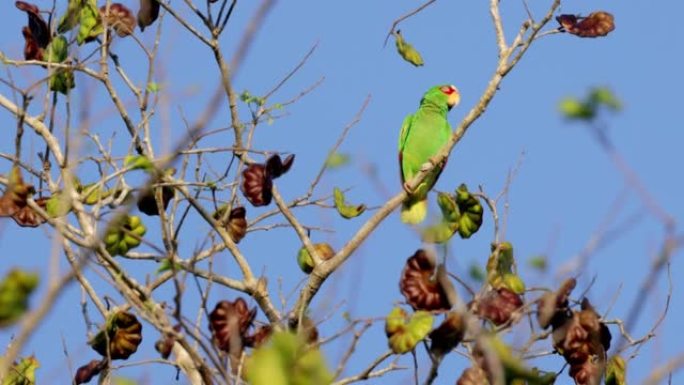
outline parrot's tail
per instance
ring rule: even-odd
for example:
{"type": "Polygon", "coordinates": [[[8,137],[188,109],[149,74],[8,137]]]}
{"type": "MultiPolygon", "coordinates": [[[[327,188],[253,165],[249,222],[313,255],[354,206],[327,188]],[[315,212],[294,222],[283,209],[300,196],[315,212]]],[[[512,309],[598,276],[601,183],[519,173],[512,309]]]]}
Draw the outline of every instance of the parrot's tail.
{"type": "Polygon", "coordinates": [[[413,225],[421,223],[425,218],[427,213],[427,209],[428,203],[427,198],[420,200],[415,200],[410,198],[403,202],[400,216],[403,223],[411,224],[413,225]]]}

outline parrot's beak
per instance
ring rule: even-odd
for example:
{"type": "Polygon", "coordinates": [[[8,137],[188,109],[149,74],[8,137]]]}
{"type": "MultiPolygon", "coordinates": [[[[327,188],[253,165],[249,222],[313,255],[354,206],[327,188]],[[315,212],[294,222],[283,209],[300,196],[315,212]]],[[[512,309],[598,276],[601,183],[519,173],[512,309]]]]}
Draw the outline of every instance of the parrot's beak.
{"type": "Polygon", "coordinates": [[[449,110],[460,103],[460,94],[458,90],[454,87],[452,86],[454,90],[455,91],[448,95],[447,105],[448,105],[449,110]]]}

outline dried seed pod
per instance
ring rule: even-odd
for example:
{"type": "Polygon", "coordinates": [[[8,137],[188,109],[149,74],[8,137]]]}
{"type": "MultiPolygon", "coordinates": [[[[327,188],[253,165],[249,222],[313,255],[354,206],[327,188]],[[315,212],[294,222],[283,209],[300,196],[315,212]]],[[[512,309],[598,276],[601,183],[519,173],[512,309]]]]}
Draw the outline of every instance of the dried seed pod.
{"type": "MultiPolygon", "coordinates": [[[[27,205],[25,205],[11,215],[12,218],[19,226],[24,227],[37,227],[46,222],[46,219],[44,218],[37,212],[27,205]]],[[[48,199],[47,197],[36,199],[35,203],[45,211],[48,199]]]]}
{"type": "Polygon", "coordinates": [[[463,314],[451,310],[447,315],[446,319],[435,329],[429,334],[431,341],[430,350],[434,355],[443,356],[448,353],[458,345],[462,340],[466,330],[466,324],[463,314]]]}
{"type": "MultiPolygon", "coordinates": [[[[159,216],[159,211],[155,195],[155,189],[148,189],[143,191],[138,199],[137,206],[139,210],[149,216],[159,216]]],[[[162,196],[162,202],[164,210],[166,210],[171,200],[174,196],[174,190],[169,186],[161,186],[162,196]]]]}
{"type": "Polygon", "coordinates": [[[89,363],[78,368],[74,377],[74,381],[76,385],[87,383],[91,381],[93,377],[97,375],[106,367],[107,363],[106,359],[101,360],[93,360],[89,362],[89,363]]]}
{"type": "Polygon", "coordinates": [[[315,324],[311,318],[305,316],[302,320],[301,326],[299,326],[297,318],[290,318],[288,321],[288,325],[291,331],[299,334],[303,336],[303,340],[310,344],[314,344],[318,342],[319,334],[315,324]]]}
{"type": "Polygon", "coordinates": [[[28,19],[28,26],[22,29],[22,33],[25,39],[25,44],[24,55],[26,60],[43,60],[43,51],[50,42],[51,38],[49,27],[40,14],[40,10],[36,5],[22,1],[16,1],[15,5],[18,9],[27,13],[28,19]]]}
{"type": "Polygon", "coordinates": [[[25,184],[20,170],[18,166],[14,166],[11,170],[8,176],[8,184],[2,197],[0,197],[0,217],[7,216],[12,216],[27,205],[27,199],[35,193],[34,185],[25,184]]]}
{"type": "Polygon", "coordinates": [[[296,155],[292,154],[286,157],[284,161],[282,161],[279,155],[276,154],[270,157],[269,157],[266,163],[266,170],[268,175],[273,179],[277,178],[289,171],[294,161],[295,156],[296,155]]]}
{"type": "Polygon", "coordinates": [[[89,343],[92,348],[104,357],[108,357],[108,353],[111,359],[126,359],[135,352],[142,341],[142,325],[133,314],[122,311],[117,311],[109,317],[104,328],[89,343]]]}
{"type": "Polygon", "coordinates": [[[510,322],[515,322],[520,315],[516,311],[522,307],[523,302],[519,295],[509,289],[502,287],[502,288],[490,290],[480,298],[470,303],[469,306],[473,312],[480,317],[488,320],[498,326],[510,322]]]}
{"type": "Polygon", "coordinates": [[[100,14],[103,20],[105,20],[108,26],[114,29],[119,37],[124,37],[132,34],[135,28],[136,20],[131,11],[127,7],[120,3],[110,3],[109,12],[105,14],[107,5],[100,7],[100,14]]]}
{"type": "Polygon", "coordinates": [[[242,177],[241,190],[246,199],[255,207],[269,205],[272,199],[272,179],[266,170],[266,166],[262,164],[250,164],[242,173],[242,177]]]}
{"type": "Polygon", "coordinates": [[[457,381],[456,385],[489,385],[489,381],[487,375],[483,369],[478,366],[474,366],[466,369],[461,375],[457,381]]]}
{"type": "MultiPolygon", "coordinates": [[[[299,251],[297,257],[297,261],[301,270],[308,275],[314,268],[314,262],[306,247],[302,246],[299,251]]],[[[330,245],[326,243],[318,243],[313,245],[317,253],[323,262],[331,258],[336,254],[330,245]]]]}
{"type": "Polygon", "coordinates": [[[537,319],[540,326],[545,329],[550,326],[557,327],[564,323],[572,314],[569,308],[568,298],[570,294],[576,285],[576,280],[572,278],[564,281],[560,288],[556,292],[544,294],[537,302],[537,319]]]}
{"type": "MultiPolygon", "coordinates": [[[[173,346],[176,340],[174,336],[170,334],[168,334],[161,337],[156,341],[155,346],[155,350],[160,353],[163,359],[168,359],[172,351],[173,346]]],[[[175,332],[180,332],[181,328],[180,324],[173,327],[175,332]]]]}
{"type": "Polygon", "coordinates": [[[158,18],[160,9],[160,3],[156,0],[140,0],[140,7],[137,16],[138,25],[143,32],[145,28],[150,25],[158,18]]]}
{"type": "Polygon", "coordinates": [[[615,29],[614,18],[612,14],[604,11],[598,11],[592,13],[585,17],[580,17],[568,14],[559,15],[556,19],[563,29],[569,33],[581,37],[589,37],[593,38],[607,35],[609,33],[615,29]]]}
{"type": "Polygon", "coordinates": [[[225,300],[218,302],[215,308],[210,314],[209,320],[210,322],[209,327],[213,337],[214,343],[222,350],[232,355],[236,353],[238,357],[242,350],[243,340],[256,315],[256,307],[249,309],[246,301],[239,296],[235,301],[231,302],[225,300]]]}
{"type": "Polygon", "coordinates": [[[575,381],[576,385],[597,385],[606,368],[606,351],[610,348],[611,334],[606,325],[600,321],[599,316],[586,298],[582,302],[580,311],[574,311],[571,318],[558,327],[554,327],[552,337],[554,348],[561,353],[570,367],[569,374],[575,381]]]}
{"type": "Polygon", "coordinates": [[[223,219],[227,208],[227,206],[222,206],[213,214],[213,218],[218,221],[219,221],[229,234],[231,238],[235,243],[239,243],[244,238],[246,234],[248,224],[246,220],[246,209],[241,206],[234,207],[230,212],[227,218],[223,219]]]}
{"type": "Polygon", "coordinates": [[[400,281],[400,290],[410,305],[416,310],[426,310],[430,311],[441,310],[447,310],[451,307],[445,292],[438,280],[434,279],[435,271],[435,264],[434,257],[422,249],[418,249],[407,261],[402,273],[400,281]]]}
{"type": "Polygon", "coordinates": [[[246,347],[257,348],[264,344],[264,343],[268,341],[273,333],[273,328],[269,325],[261,325],[251,334],[245,336],[243,342],[246,347]]]}

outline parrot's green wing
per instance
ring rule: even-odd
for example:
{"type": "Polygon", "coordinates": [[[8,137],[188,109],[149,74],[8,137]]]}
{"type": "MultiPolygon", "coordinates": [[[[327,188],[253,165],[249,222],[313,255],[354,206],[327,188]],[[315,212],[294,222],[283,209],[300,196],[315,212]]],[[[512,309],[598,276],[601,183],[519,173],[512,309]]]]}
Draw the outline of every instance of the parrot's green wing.
{"type": "Polygon", "coordinates": [[[402,183],[406,182],[405,181],[404,175],[403,160],[403,153],[409,133],[411,124],[412,124],[414,118],[414,114],[410,114],[405,117],[402,125],[398,143],[399,159],[399,167],[402,183]]]}

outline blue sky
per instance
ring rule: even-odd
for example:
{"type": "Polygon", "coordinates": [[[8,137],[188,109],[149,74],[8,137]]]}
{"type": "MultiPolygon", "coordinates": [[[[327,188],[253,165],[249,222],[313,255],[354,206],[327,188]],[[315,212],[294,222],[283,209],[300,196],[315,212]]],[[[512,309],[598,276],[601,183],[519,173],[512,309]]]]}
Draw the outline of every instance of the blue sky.
{"type": "MultiPolygon", "coordinates": [[[[609,86],[625,104],[622,113],[603,116],[615,146],[663,209],[680,222],[684,216],[684,207],[680,202],[684,187],[678,175],[678,155],[684,139],[681,123],[683,33],[678,24],[684,5],[673,0],[656,3],[595,1],[589,5],[565,2],[562,13],[585,13],[601,9],[614,13],[617,29],[604,39],[581,39],[565,34],[548,36],[536,42],[518,66],[505,79],[493,102],[454,150],[436,188],[449,191],[464,182],[496,196],[503,187],[510,169],[520,165],[510,188],[505,240],[512,242],[527,286],[555,286],[561,277],[555,273],[584,249],[618,197],[626,190],[623,178],[583,125],[566,123],[557,111],[558,101],[568,95],[583,96],[591,86],[609,86]],[[529,256],[548,254],[551,272],[543,275],[524,266],[529,256]]],[[[328,195],[334,186],[352,188],[347,199],[375,206],[400,189],[396,155],[397,136],[404,116],[414,111],[423,92],[434,84],[453,83],[461,90],[462,103],[449,114],[454,126],[476,102],[496,67],[496,47],[487,2],[439,2],[399,25],[405,37],[420,50],[427,64],[417,69],[398,58],[391,40],[383,49],[383,41],[393,20],[420,4],[403,0],[391,2],[279,2],[270,12],[235,80],[235,88],[260,96],[272,88],[317,42],[318,48],[303,68],[273,97],[272,102],[284,102],[323,77],[322,85],[285,110],[285,116],[257,130],[256,148],[296,153],[294,169],[276,182],[287,200],[303,194],[343,127],[350,122],[368,95],[372,97],[360,123],[353,128],[339,151],[351,155],[352,164],[324,175],[316,195],[328,195]],[[372,166],[377,180],[368,175],[372,166]]],[[[405,260],[420,247],[420,238],[393,213],[325,286],[313,304],[313,316],[318,320],[331,318],[320,326],[328,335],[341,326],[342,310],[356,317],[383,317],[400,297],[397,281],[405,260]]],[[[646,210],[636,193],[628,188],[615,224],[641,213],[640,220],[591,256],[581,277],[577,295],[596,279],[587,294],[601,314],[610,308],[609,318],[624,318],[662,240],[662,225],[646,210]]],[[[218,83],[217,71],[209,52],[166,16],[157,80],[167,101],[151,123],[158,143],[173,143],[184,135],[183,116],[194,122],[218,83]]],[[[62,338],[74,367],[96,356],[85,343],[84,324],[79,308],[80,292],[74,284],[55,306],[46,324],[25,349],[41,359],[39,383],[51,378],[65,384],[71,375],[63,351],[62,338]]],[[[251,234],[240,244],[256,271],[264,271],[276,296],[278,277],[288,293],[305,277],[294,263],[299,241],[289,228],[251,234]]],[[[678,334],[684,314],[678,279],[684,272],[678,253],[672,262],[673,292],[669,313],[654,338],[629,365],[629,383],[641,381],[653,367],[682,352],[678,334]]],[[[48,240],[49,230],[18,229],[7,219],[0,221],[0,274],[17,265],[47,273],[46,260],[54,250],[48,240]]],[[[464,277],[471,263],[485,264],[492,236],[492,220],[488,215],[481,231],[468,241],[456,239],[450,243],[449,270],[464,277]]],[[[340,248],[369,215],[347,222],[332,211],[305,208],[298,213],[306,224],[338,229],[334,234],[314,232],[313,239],[340,248]]],[[[107,137],[116,129],[118,147],[127,136],[102,90],[89,83],[95,93],[87,99],[76,94],[77,108],[85,103],[104,118],[88,129],[107,137]]],[[[20,32],[26,18],[8,2],[1,3],[0,48],[7,56],[20,58],[22,47],[20,32]]],[[[376,324],[351,362],[348,375],[357,371],[386,349],[381,323],[376,324]]],[[[633,335],[640,338],[651,326],[663,308],[667,286],[663,275],[644,309],[633,335]]],[[[143,81],[146,68],[138,48],[129,40],[117,41],[114,48],[135,81],[143,81]]],[[[221,43],[232,54],[255,6],[240,3],[221,43]]],[[[120,374],[157,384],[168,383],[175,377],[172,369],[158,366],[125,368],[120,374]]],[[[509,43],[526,14],[520,0],[500,4],[509,43]]],[[[438,384],[453,384],[467,363],[463,357],[453,356],[443,366],[438,384]]],[[[152,346],[158,335],[147,325],[142,348],[133,358],[141,360],[157,357],[152,346]]],[[[42,76],[41,69],[10,69],[14,79],[23,87],[42,76]]],[[[412,383],[411,371],[400,371],[372,384],[412,383]]],[[[28,135],[23,159],[35,163],[40,142],[28,135]]],[[[225,252],[216,263],[222,273],[233,277],[238,273],[225,252]]],[[[331,365],[335,365],[346,345],[346,341],[325,348],[331,365]]],[[[157,268],[151,264],[127,265],[141,280],[157,268]]],[[[231,145],[232,133],[224,133],[204,142],[205,146],[231,145]]],[[[14,131],[14,119],[2,109],[0,123],[10,137],[14,131]]],[[[223,170],[229,159],[225,154],[208,158],[214,170],[223,170]]],[[[180,247],[189,254],[204,238],[191,235],[180,247]]],[[[224,107],[209,129],[225,127],[229,117],[224,107]]],[[[237,295],[222,288],[213,291],[210,303],[237,295]]],[[[547,2],[529,1],[533,14],[540,19],[547,2]]],[[[0,346],[6,346],[16,328],[0,331],[0,346]]],[[[155,27],[137,35],[150,46],[155,27]]],[[[563,365],[558,356],[543,367],[556,371],[563,365]]],[[[0,151],[13,152],[13,140],[0,142],[0,151]]],[[[208,228],[195,218],[190,222],[201,235],[208,228]]],[[[248,207],[248,218],[267,210],[248,207]]],[[[565,372],[557,384],[571,384],[565,372]]],[[[399,359],[402,365],[412,365],[409,356],[399,359]]],[[[682,383],[683,375],[675,375],[673,383],[682,383]]]]}

